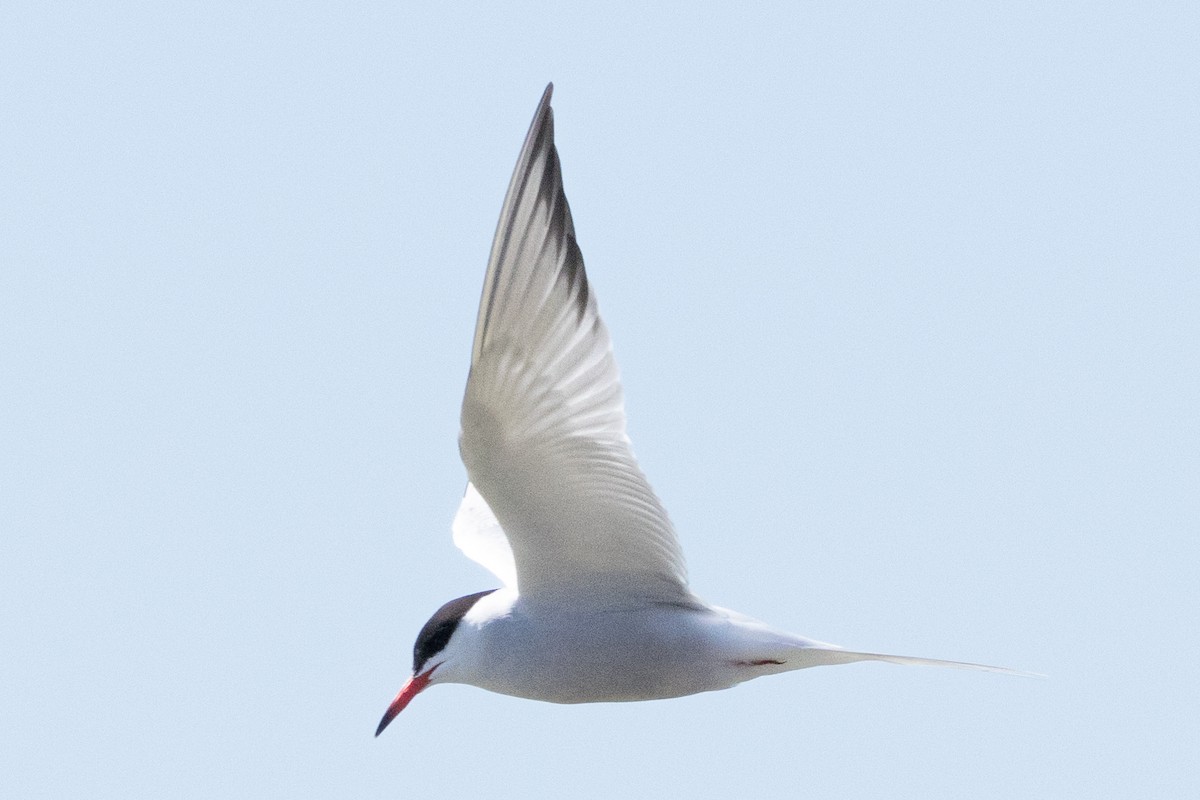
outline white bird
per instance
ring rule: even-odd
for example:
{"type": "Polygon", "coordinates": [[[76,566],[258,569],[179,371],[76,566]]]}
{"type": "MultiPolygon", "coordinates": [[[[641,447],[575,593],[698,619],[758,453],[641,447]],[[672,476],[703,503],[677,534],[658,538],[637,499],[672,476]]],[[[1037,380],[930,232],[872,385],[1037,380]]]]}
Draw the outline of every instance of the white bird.
{"type": "Polygon", "coordinates": [[[461,417],[460,451],[470,480],[452,528],[455,545],[494,574],[503,587],[454,599],[435,612],[416,637],[412,674],[383,715],[376,736],[426,687],[440,683],[465,683],[503,694],[558,703],[655,700],[729,688],[748,679],[791,670],[867,660],[1012,672],[1001,667],[852,651],[771,628],[752,618],[705,603],[689,590],[683,555],[670,519],[636,462],[626,430],[622,391],[609,337],[589,287],[563,187],[553,136],[552,83],[544,92],[521,151],[502,208],[484,282],[461,417]]]}

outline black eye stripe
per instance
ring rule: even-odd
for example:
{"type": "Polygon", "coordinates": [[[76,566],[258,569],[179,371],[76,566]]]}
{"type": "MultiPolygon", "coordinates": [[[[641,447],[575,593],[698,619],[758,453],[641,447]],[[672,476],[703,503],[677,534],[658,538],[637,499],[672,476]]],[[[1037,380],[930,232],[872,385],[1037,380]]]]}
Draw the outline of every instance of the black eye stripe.
{"type": "Polygon", "coordinates": [[[444,649],[463,617],[475,604],[479,599],[497,590],[492,589],[457,598],[446,603],[429,619],[418,634],[414,648],[413,674],[418,674],[427,660],[444,649]]]}

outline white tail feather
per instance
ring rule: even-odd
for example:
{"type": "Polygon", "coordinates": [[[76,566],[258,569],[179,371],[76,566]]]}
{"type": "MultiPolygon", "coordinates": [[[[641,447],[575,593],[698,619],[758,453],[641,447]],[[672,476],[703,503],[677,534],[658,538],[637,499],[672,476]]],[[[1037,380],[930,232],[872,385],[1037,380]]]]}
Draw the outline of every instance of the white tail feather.
{"type": "Polygon", "coordinates": [[[905,665],[940,667],[984,671],[1031,677],[1046,677],[1045,675],[1003,667],[966,662],[886,654],[870,653],[845,650],[831,646],[809,647],[806,654],[812,661],[811,666],[843,664],[865,661],[877,661],[905,665]]]}

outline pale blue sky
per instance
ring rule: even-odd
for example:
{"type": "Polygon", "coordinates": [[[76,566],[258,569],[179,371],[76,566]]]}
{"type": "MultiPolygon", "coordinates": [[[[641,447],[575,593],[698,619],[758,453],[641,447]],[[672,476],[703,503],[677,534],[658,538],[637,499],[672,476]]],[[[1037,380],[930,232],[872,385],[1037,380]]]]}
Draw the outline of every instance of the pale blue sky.
{"type": "Polygon", "coordinates": [[[577,12],[566,4],[242,3],[6,4],[0,13],[0,793],[7,797],[735,797],[1060,798],[1197,796],[1200,516],[1200,14],[1195,3],[896,3],[599,5],[577,12]],[[806,635],[860,649],[987,662],[1048,673],[1049,681],[874,664],[814,670],[755,681],[727,692],[656,703],[556,707],[453,686],[427,691],[376,741],[370,734],[407,673],[414,633],[442,601],[495,584],[451,547],[448,526],[465,480],[454,442],[478,293],[505,186],[540,91],[553,79],[559,147],[581,246],[623,370],[633,444],[678,528],[701,596],[806,635]]]}

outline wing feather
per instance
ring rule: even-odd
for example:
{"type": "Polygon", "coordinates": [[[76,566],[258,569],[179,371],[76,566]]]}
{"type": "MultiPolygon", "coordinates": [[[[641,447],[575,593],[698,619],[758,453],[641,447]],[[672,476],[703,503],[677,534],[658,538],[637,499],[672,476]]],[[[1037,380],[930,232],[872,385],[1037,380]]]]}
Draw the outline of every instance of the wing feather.
{"type": "MultiPolygon", "coordinates": [[[[669,518],[637,464],[626,431],[622,391],[610,340],[587,280],[562,182],[554,138],[548,86],[528,133],[506,195],[489,262],[473,344],[471,368],[463,404],[460,448],[471,482],[507,537],[522,597],[604,605],[690,601],[683,556],[669,518]]],[[[505,568],[486,565],[498,574],[505,568]]]]}
{"type": "Polygon", "coordinates": [[[452,525],[453,542],[464,554],[493,573],[506,587],[518,588],[516,569],[511,548],[498,520],[476,488],[469,483],[452,525]]]}

